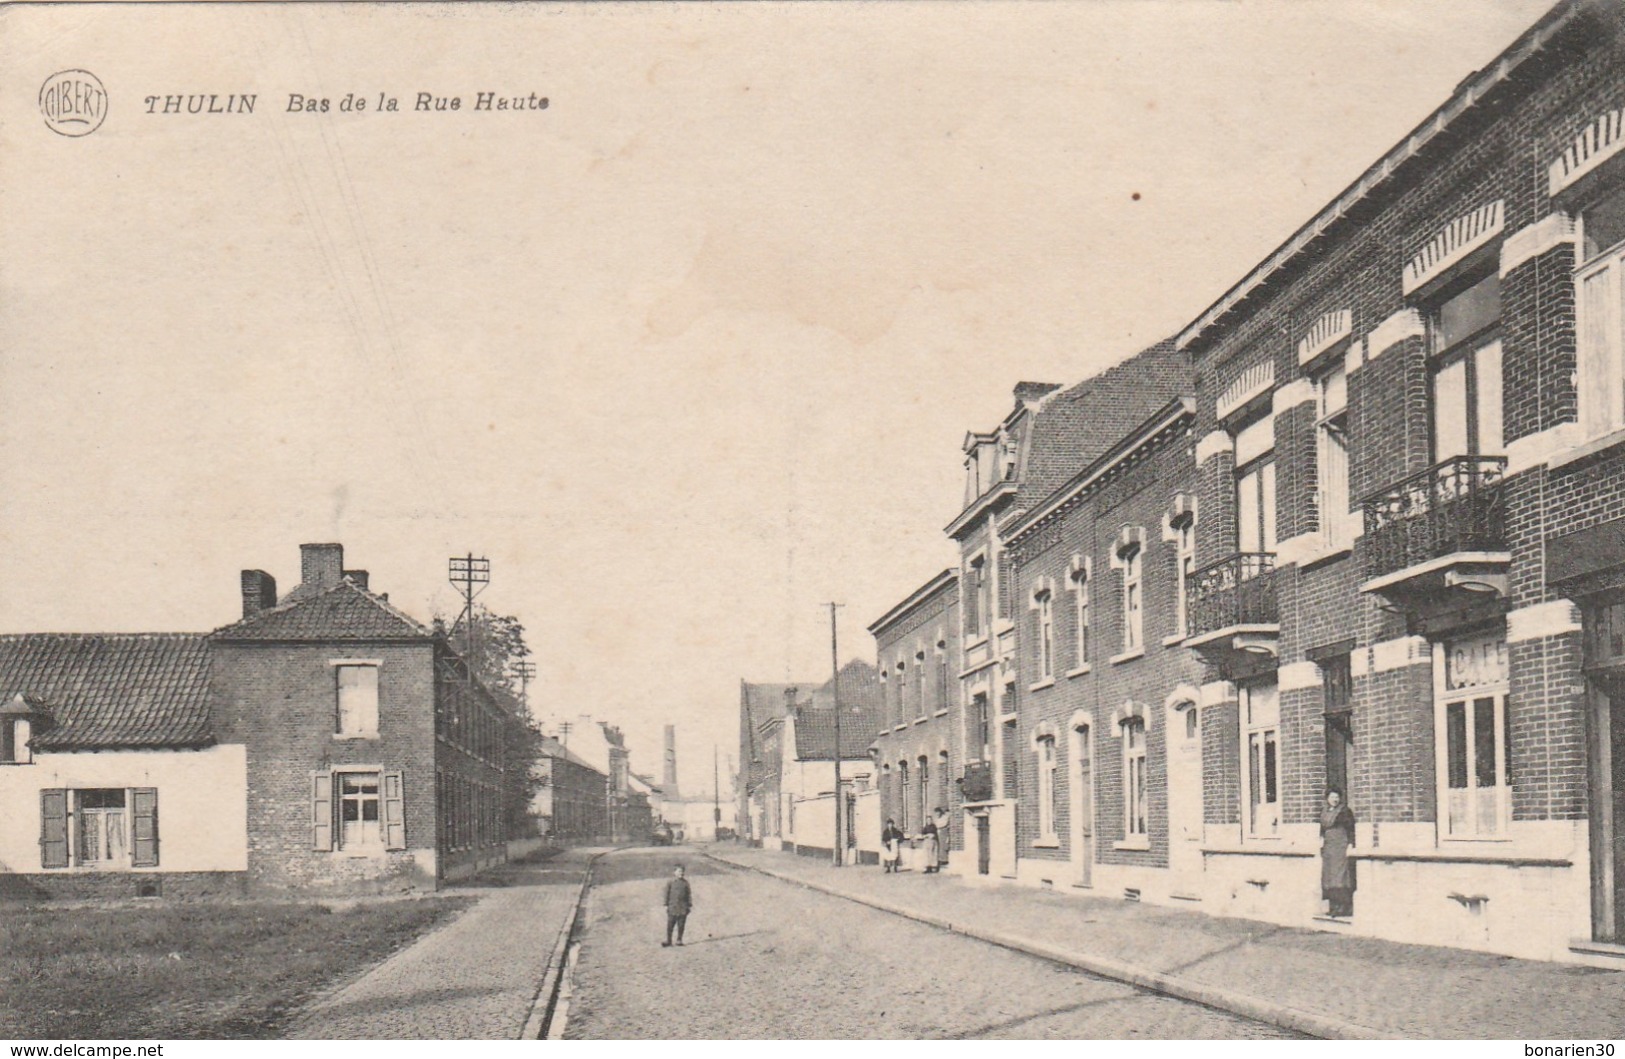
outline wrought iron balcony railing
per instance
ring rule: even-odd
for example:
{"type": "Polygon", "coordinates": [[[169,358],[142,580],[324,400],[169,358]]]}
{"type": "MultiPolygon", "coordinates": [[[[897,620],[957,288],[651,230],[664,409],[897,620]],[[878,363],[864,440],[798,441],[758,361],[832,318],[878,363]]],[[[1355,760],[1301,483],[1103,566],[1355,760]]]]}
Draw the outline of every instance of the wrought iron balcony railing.
{"type": "Polygon", "coordinates": [[[1363,573],[1367,579],[1379,578],[1453,553],[1494,552],[1506,550],[1504,499],[1501,484],[1506,465],[1505,457],[1454,457],[1405,479],[1363,501],[1364,528],[1363,573]]]}
{"type": "Polygon", "coordinates": [[[991,762],[975,762],[966,765],[960,783],[962,797],[965,802],[981,802],[993,800],[993,775],[991,762]]]}
{"type": "Polygon", "coordinates": [[[1279,624],[1279,615],[1274,579],[1274,553],[1237,553],[1194,572],[1190,602],[1191,636],[1200,636],[1226,628],[1279,624]]]}

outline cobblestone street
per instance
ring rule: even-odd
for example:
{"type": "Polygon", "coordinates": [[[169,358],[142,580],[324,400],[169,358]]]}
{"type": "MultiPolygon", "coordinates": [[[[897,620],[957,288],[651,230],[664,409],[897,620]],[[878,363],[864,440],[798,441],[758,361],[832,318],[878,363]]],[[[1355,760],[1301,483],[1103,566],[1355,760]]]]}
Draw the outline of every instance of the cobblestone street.
{"type": "Polygon", "coordinates": [[[628,850],[601,859],[589,901],[566,1038],[1280,1038],[1283,1031],[1188,1003],[1158,996],[745,871],[732,870],[680,846],[677,850],[628,850]],[[675,863],[686,865],[696,900],[685,947],[661,948],[665,916],[660,905],[663,885],[675,863]]]}

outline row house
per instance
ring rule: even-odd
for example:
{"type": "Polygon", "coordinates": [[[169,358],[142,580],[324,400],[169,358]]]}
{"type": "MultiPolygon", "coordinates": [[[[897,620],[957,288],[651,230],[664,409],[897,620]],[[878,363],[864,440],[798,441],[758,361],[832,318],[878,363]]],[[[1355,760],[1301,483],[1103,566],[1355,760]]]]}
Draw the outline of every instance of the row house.
{"type": "Polygon", "coordinates": [[[580,845],[605,840],[609,834],[608,815],[608,777],[553,737],[542,737],[539,756],[533,768],[537,783],[531,807],[546,838],[558,845],[580,845]]]}
{"type": "Polygon", "coordinates": [[[1197,371],[1200,497],[1215,532],[1199,536],[1201,634],[1192,643],[1214,667],[1203,696],[1212,739],[1245,751],[1217,756],[1225,777],[1207,804],[1214,901],[1266,918],[1300,918],[1311,901],[1317,813],[1326,789],[1344,791],[1358,818],[1355,930],[1551,958],[1621,939],[1621,875],[1615,865],[1619,748],[1609,675],[1620,651],[1611,626],[1621,566],[1622,315],[1618,271],[1625,231],[1625,174],[1613,160],[1624,145],[1621,13],[1616,5],[1561,3],[1179,336],[1197,371]]]}
{"type": "Polygon", "coordinates": [[[960,625],[958,570],[948,569],[933,577],[867,628],[876,643],[881,696],[871,753],[878,766],[879,819],[893,821],[905,834],[916,835],[938,809],[947,809],[951,823],[946,839],[949,850],[964,850],[964,827],[956,826],[967,787],[976,801],[986,801],[990,787],[988,767],[978,749],[974,773],[967,782],[964,772],[968,745],[960,692],[964,632],[960,625]]]}
{"type": "Polygon", "coordinates": [[[506,858],[504,731],[511,719],[476,681],[446,640],[369,590],[366,571],[344,569],[341,545],[313,544],[302,547],[300,584],[279,599],[273,577],[261,570],[242,572],[242,619],[208,634],[122,635],[33,634],[0,638],[0,858],[0,888],[29,894],[122,896],[290,888],[368,890],[434,887],[506,858]]]}
{"type": "MultiPolygon", "coordinates": [[[[958,543],[962,669],[948,724],[962,723],[965,849],[956,871],[1187,903],[1212,913],[1539,958],[1603,960],[1625,950],[1625,516],[1625,8],[1564,0],[1172,340],[1069,390],[1023,383],[999,429],[967,438],[968,496],[947,534],[958,543]],[[1352,914],[1329,916],[1319,887],[1319,820],[1328,790],[1340,793],[1356,814],[1352,914]],[[1119,391],[1076,422],[1103,436],[1065,435],[1068,408],[1119,391]]],[[[890,680],[919,652],[901,632],[904,604],[876,626],[890,680]]],[[[892,724],[881,759],[918,761],[892,724]]]]}
{"type": "Polygon", "coordinates": [[[1199,513],[1190,461],[1193,404],[1185,358],[1165,342],[1054,398],[1039,411],[1033,459],[1074,470],[1056,489],[1040,478],[1000,528],[1008,546],[1018,606],[1019,732],[1022,740],[1018,792],[1018,879],[1042,885],[1069,885],[1146,899],[1192,898],[1200,891],[1202,778],[1196,725],[1201,666],[1186,649],[1199,513]]]}

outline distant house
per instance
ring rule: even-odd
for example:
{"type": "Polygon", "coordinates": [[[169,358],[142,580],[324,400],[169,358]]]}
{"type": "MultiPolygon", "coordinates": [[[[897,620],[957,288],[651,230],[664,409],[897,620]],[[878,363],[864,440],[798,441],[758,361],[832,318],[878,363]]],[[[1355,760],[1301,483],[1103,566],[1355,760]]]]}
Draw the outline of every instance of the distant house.
{"type": "Polygon", "coordinates": [[[740,686],[740,757],[737,811],[744,838],[752,845],[780,848],[782,748],[784,718],[805,698],[797,685],[780,683],[751,683],[742,680],[740,686]]]}
{"type": "Polygon", "coordinates": [[[542,750],[535,767],[539,783],[532,802],[532,811],[539,819],[544,835],[556,844],[567,845],[589,843],[608,835],[608,777],[554,738],[546,737],[542,741],[542,750]]]}
{"type": "Polygon", "coordinates": [[[0,888],[44,894],[135,894],[197,889],[298,888],[361,890],[434,887],[506,859],[503,728],[513,721],[473,677],[443,635],[416,622],[369,589],[366,571],[344,570],[340,544],[304,544],[300,584],[281,598],[264,570],[242,572],[242,619],[206,635],[33,635],[0,637],[0,699],[5,705],[0,761],[0,888]]]}
{"type": "Polygon", "coordinates": [[[863,661],[852,661],[840,670],[838,702],[828,683],[814,691],[807,703],[795,707],[784,720],[779,773],[782,804],[782,846],[813,855],[832,855],[836,844],[836,759],[840,760],[841,793],[848,799],[841,809],[841,828],[845,850],[878,849],[879,830],[878,802],[874,813],[857,813],[858,794],[877,790],[875,762],[869,751],[880,716],[878,676],[874,667],[863,661]],[[873,833],[860,836],[859,822],[872,825],[863,829],[873,833]],[[839,749],[837,753],[837,713],[839,717],[839,749]]]}

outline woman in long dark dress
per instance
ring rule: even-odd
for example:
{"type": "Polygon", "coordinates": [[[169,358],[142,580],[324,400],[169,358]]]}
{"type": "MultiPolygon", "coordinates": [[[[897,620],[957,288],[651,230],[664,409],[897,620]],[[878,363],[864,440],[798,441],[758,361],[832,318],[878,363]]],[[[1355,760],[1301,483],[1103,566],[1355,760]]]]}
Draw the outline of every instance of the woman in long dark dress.
{"type": "Polygon", "coordinates": [[[1328,903],[1329,914],[1334,917],[1348,917],[1352,915],[1355,884],[1354,865],[1348,853],[1354,842],[1355,821],[1352,811],[1342,801],[1341,792],[1334,789],[1327,792],[1326,805],[1320,817],[1322,874],[1322,893],[1328,903]]]}

